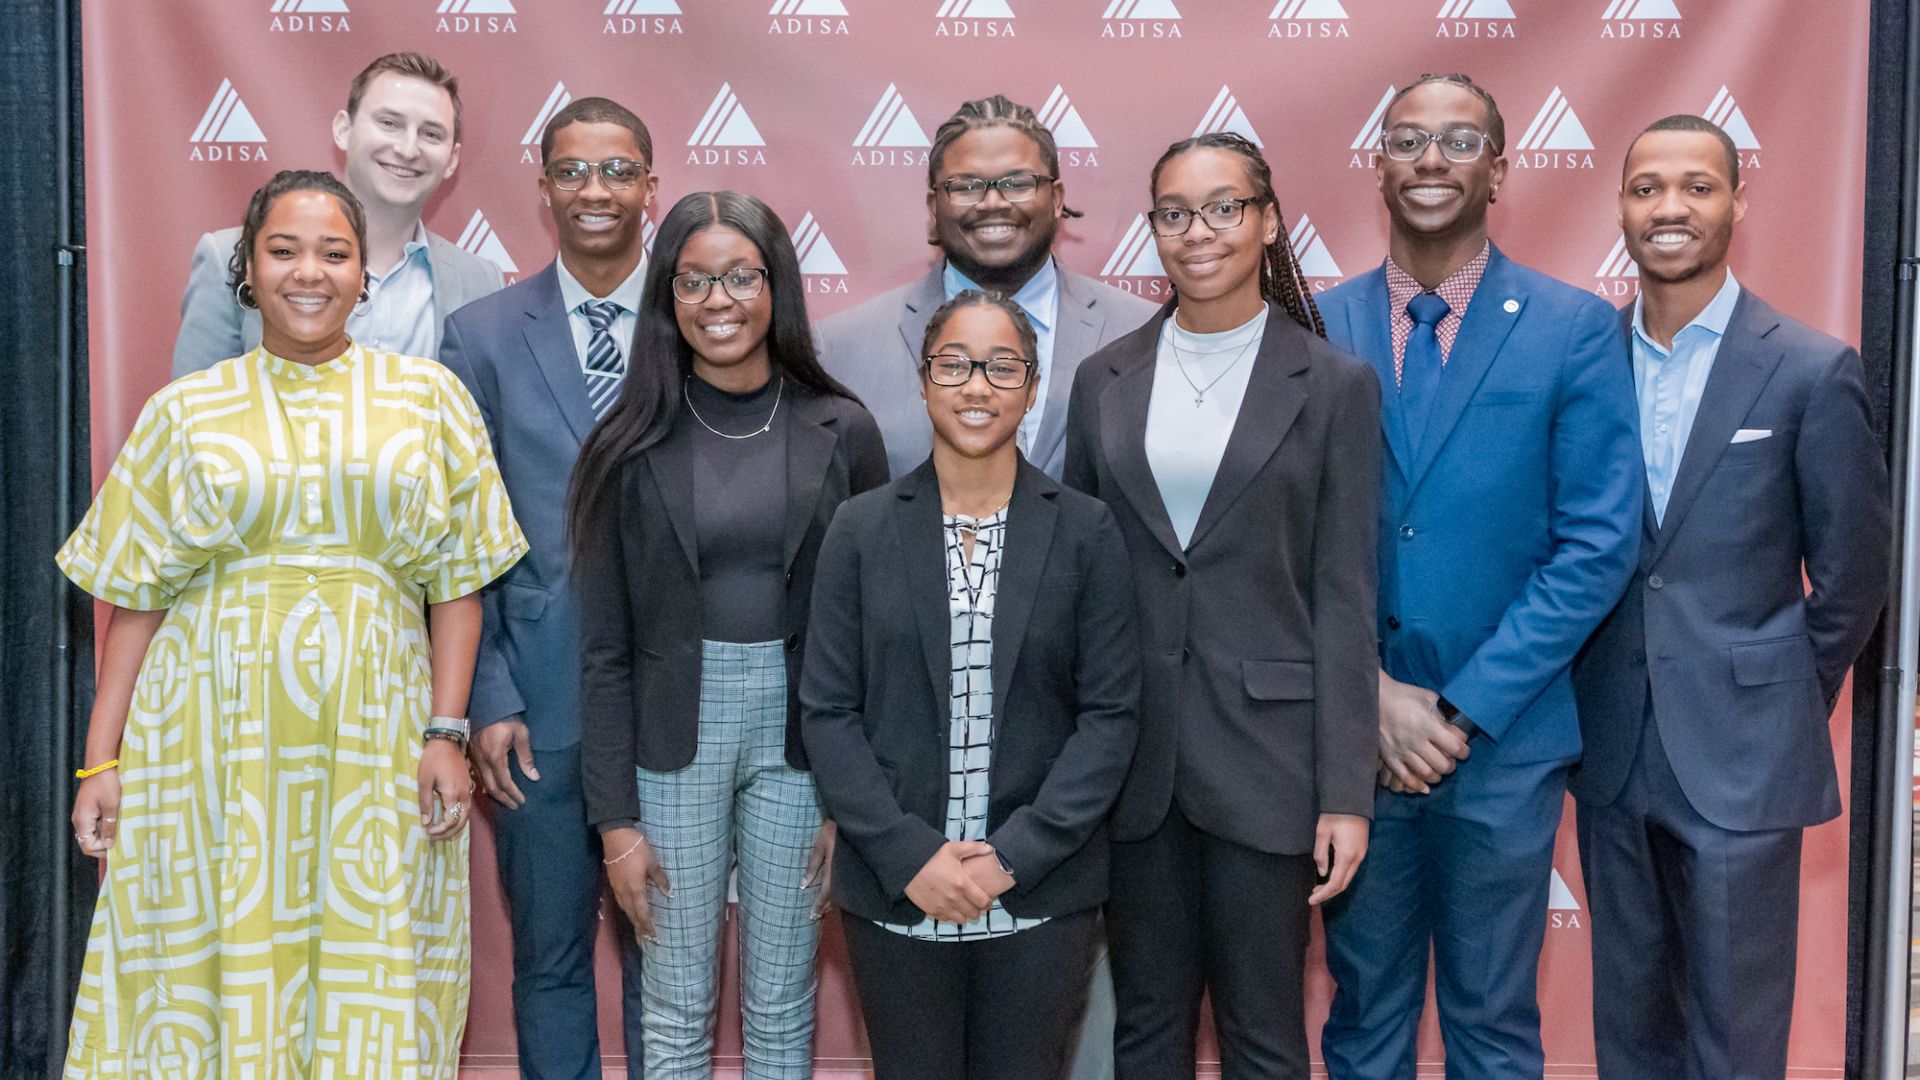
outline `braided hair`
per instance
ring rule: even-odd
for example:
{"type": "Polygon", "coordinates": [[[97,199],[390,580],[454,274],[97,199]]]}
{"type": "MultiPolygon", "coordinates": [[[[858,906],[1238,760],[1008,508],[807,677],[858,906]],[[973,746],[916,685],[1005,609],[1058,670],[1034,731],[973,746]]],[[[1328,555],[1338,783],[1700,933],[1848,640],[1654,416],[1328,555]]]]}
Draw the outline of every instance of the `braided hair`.
{"type": "MultiPolygon", "coordinates": [[[[971,131],[992,127],[1010,127],[1026,135],[1037,145],[1043,162],[1054,179],[1059,179],[1059,156],[1056,142],[1049,128],[1040,121],[1032,108],[1012,101],[1004,95],[996,95],[964,102],[936,131],[928,157],[929,186],[937,189],[944,155],[954,142],[971,131]]],[[[1081,217],[1084,213],[1062,204],[1061,215],[1067,218],[1081,217]]]]}
{"type": "Polygon", "coordinates": [[[1273,187],[1271,169],[1258,148],[1246,138],[1234,132],[1213,132],[1192,137],[1172,144],[1153,167],[1150,183],[1150,199],[1165,165],[1183,154],[1197,149],[1216,149],[1236,154],[1245,159],[1249,182],[1254,189],[1254,204],[1272,202],[1279,225],[1274,239],[1263,248],[1261,295],[1266,301],[1277,304],[1300,326],[1322,338],[1326,337],[1325,325],[1291,244],[1290,234],[1273,187]]]}

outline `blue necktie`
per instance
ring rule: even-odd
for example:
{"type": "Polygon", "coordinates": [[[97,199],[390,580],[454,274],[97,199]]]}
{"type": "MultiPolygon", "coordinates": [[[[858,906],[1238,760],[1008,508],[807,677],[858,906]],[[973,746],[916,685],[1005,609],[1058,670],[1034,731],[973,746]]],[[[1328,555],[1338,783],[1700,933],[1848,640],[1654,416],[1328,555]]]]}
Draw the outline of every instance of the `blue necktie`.
{"type": "Polygon", "coordinates": [[[580,306],[588,321],[591,330],[584,370],[588,400],[597,418],[601,417],[617,397],[626,369],[626,361],[617,342],[613,338],[610,331],[621,309],[619,305],[609,301],[589,301],[580,306]]]}
{"type": "Polygon", "coordinates": [[[1409,300],[1406,309],[1414,322],[1405,346],[1400,389],[1401,409],[1409,452],[1417,455],[1433,400],[1438,390],[1442,369],[1441,353],[1437,335],[1437,325],[1450,311],[1450,306],[1437,293],[1421,292],[1409,300]]]}

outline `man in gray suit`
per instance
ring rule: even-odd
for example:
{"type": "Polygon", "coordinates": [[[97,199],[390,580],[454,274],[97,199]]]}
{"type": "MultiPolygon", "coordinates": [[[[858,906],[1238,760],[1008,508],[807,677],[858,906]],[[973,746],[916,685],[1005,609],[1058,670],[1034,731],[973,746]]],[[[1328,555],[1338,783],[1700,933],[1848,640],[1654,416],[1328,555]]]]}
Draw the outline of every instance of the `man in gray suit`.
{"type": "Polygon", "coordinates": [[[1629,149],[1618,204],[1627,249],[1640,267],[1641,295],[1620,315],[1631,340],[1644,461],[1644,531],[1636,580],[1575,663],[1574,680],[1584,755],[1571,784],[1591,916],[1597,1066],[1606,1080],[1659,1076],[1704,1080],[1777,1080],[1784,1074],[1793,1001],[1802,832],[1841,811],[1828,718],[1849,669],[1873,629],[1884,602],[1890,527],[1886,469],[1869,413],[1860,357],[1852,348],[1777,312],[1735,280],[1726,263],[1734,228],[1746,206],[1735,145],[1720,128],[1697,116],[1672,116],[1652,124],[1629,149]]]}
{"type": "MultiPolygon", "coordinates": [[[[363,205],[367,223],[368,301],[356,307],[347,328],[355,342],[385,351],[429,358],[438,356],[440,329],[449,312],[502,287],[499,268],[425,229],[420,215],[441,183],[452,176],[459,162],[461,115],[457,79],[434,59],[417,53],[395,53],[378,57],[352,81],[346,107],[336,114],[331,127],[335,143],[345,156],[345,183],[363,205]]],[[[259,313],[239,304],[226,282],[240,228],[233,227],[203,234],[195,247],[172,364],[174,378],[203,369],[258,346],[262,332],[259,313]]]]}
{"type": "Polygon", "coordinates": [[[937,131],[929,157],[929,240],[945,256],[925,276],[821,322],[816,339],[824,367],[859,396],[881,426],[894,478],[909,473],[929,456],[932,433],[918,387],[924,330],[935,308],[967,288],[1004,293],[1024,310],[1037,333],[1038,397],[1018,434],[1026,458],[1057,480],[1064,464],[1067,402],[1075,371],[1084,357],[1142,324],[1156,309],[1152,303],[1059,266],[1051,249],[1061,218],[1081,216],[1067,207],[1054,137],[1029,108],[999,95],[964,103],[937,131]]]}

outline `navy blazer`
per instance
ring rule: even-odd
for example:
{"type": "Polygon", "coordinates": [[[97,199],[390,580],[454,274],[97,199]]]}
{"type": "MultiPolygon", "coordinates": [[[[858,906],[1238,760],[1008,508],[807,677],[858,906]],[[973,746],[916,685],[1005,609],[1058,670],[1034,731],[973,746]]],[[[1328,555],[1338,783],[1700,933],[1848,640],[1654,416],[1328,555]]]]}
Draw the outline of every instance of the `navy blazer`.
{"type": "MultiPolygon", "coordinates": [[[[1000,900],[1011,914],[1028,917],[1063,915],[1104,902],[1109,879],[1106,819],[1134,751],[1140,684],[1130,578],[1114,516],[1100,501],[1062,487],[1022,459],[1010,504],[992,625],[993,738],[987,840],[1008,862],[1017,882],[1000,900]]],[[[857,917],[900,924],[918,923],[924,914],[905,895],[905,887],[942,845],[949,783],[950,655],[949,578],[938,480],[930,460],[893,484],[850,500],[839,511],[821,547],[801,693],[806,744],[826,814],[839,825],[833,876],[834,900],[857,917]]]]}
{"type": "Polygon", "coordinates": [[[1580,740],[1568,667],[1577,651],[1627,587],[1639,543],[1644,484],[1635,401],[1624,342],[1612,308],[1587,292],[1519,266],[1494,248],[1450,352],[1417,457],[1406,444],[1395,378],[1384,265],[1320,296],[1330,339],[1372,363],[1384,387],[1382,425],[1386,447],[1379,521],[1379,630],[1383,665],[1390,677],[1442,693],[1494,743],[1474,754],[1510,764],[1574,759],[1580,740]]]}
{"type": "MultiPolygon", "coordinates": [[[[1663,746],[1686,798],[1704,818],[1725,829],[1745,831],[1809,826],[1834,818],[1840,808],[1829,722],[1833,701],[1883,608],[1891,531],[1886,466],[1870,417],[1860,358],[1851,347],[1780,314],[1743,287],[1718,349],[1663,519],[1657,522],[1639,469],[1646,527],[1634,583],[1576,663],[1575,680],[1586,752],[1571,787],[1583,804],[1608,805],[1621,791],[1641,740],[1649,698],[1663,746]]],[[[1632,305],[1619,316],[1630,331],[1632,305]]]]}

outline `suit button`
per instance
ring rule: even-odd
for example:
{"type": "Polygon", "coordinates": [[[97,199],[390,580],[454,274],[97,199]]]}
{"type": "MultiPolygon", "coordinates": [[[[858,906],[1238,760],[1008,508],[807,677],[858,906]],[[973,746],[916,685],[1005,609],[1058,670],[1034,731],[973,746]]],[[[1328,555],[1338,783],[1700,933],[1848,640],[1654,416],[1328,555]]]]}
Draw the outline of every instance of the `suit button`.
{"type": "Polygon", "coordinates": [[[1411,540],[1416,534],[1414,527],[1409,524],[1403,524],[1398,531],[1402,540],[1411,540]]]}
{"type": "Polygon", "coordinates": [[[1191,659],[1191,650],[1187,647],[1183,647],[1181,651],[1181,658],[1183,663],[1185,663],[1191,659]]]}
{"type": "Polygon", "coordinates": [[[1185,565],[1177,562],[1172,565],[1172,571],[1176,577],[1184,577],[1187,572],[1185,565]]]}
{"type": "Polygon", "coordinates": [[[796,633],[788,636],[785,643],[785,648],[790,652],[795,651],[799,648],[800,636],[796,633]]]}
{"type": "Polygon", "coordinates": [[[1386,620],[1386,624],[1389,630],[1397,630],[1401,628],[1401,622],[1397,616],[1390,615],[1386,620]]]}
{"type": "Polygon", "coordinates": [[[1647,580],[1648,587],[1654,590],[1659,590],[1664,588],[1665,583],[1663,578],[1659,573],[1654,573],[1649,576],[1647,580]]]}
{"type": "Polygon", "coordinates": [[[1647,658],[1645,651],[1636,650],[1632,655],[1631,659],[1634,664],[1639,665],[1646,664],[1647,658]]]}
{"type": "Polygon", "coordinates": [[[785,583],[790,586],[794,583],[794,571],[788,570],[785,575],[785,583]]]}

